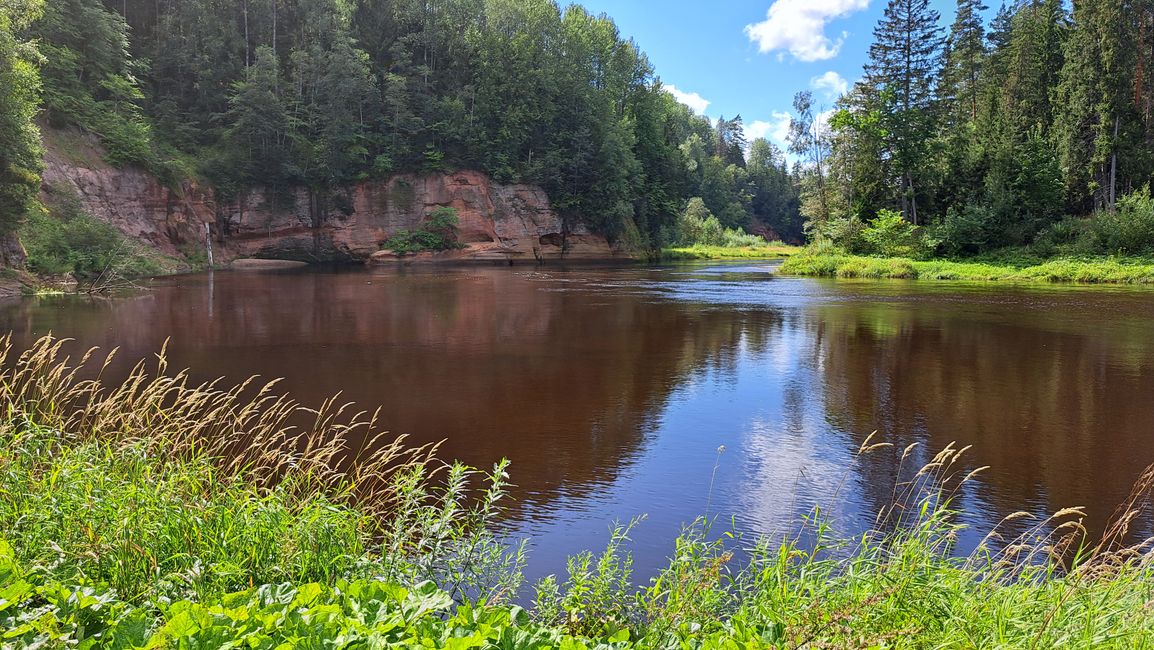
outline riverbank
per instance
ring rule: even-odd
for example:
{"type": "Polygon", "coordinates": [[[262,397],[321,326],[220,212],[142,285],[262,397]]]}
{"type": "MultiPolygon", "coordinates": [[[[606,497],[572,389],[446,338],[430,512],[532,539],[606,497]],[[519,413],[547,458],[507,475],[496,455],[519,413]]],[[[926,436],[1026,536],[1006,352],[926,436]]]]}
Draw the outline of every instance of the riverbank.
{"type": "Polygon", "coordinates": [[[802,247],[788,245],[780,242],[772,242],[764,245],[734,247],[699,245],[684,247],[673,247],[661,249],[661,259],[669,261],[692,260],[760,259],[782,259],[803,251],[802,247]]]}
{"type": "Polygon", "coordinates": [[[985,282],[1029,283],[1062,282],[1108,284],[1154,284],[1154,261],[1140,258],[1100,258],[1096,259],[1062,258],[1043,261],[1024,261],[1016,263],[1002,263],[938,260],[921,261],[904,258],[882,258],[803,250],[785,260],[780,270],[781,274],[821,277],[980,281],[985,282]]]}
{"type": "MultiPolygon", "coordinates": [[[[505,466],[483,475],[458,467],[443,469],[431,488],[429,450],[414,450],[333,404],[309,418],[319,425],[298,434],[286,429],[299,407],[273,396],[254,403],[239,389],[190,385],[185,379],[144,368],[122,387],[77,381],[58,344],[44,339],[18,360],[13,352],[0,360],[0,494],[0,624],[14,647],[115,647],[222,646],[227,640],[268,647],[297,638],[450,648],[865,647],[1137,647],[1154,642],[1154,619],[1148,615],[1151,557],[1145,547],[1122,549],[1112,543],[1087,548],[1074,571],[1062,571],[1047,552],[1071,541],[1045,532],[1077,532],[1077,511],[995,532],[979,552],[962,558],[952,552],[959,529],[948,502],[960,487],[960,453],[949,448],[893,486],[894,504],[878,514],[877,532],[855,537],[835,533],[838,523],[815,515],[798,522],[796,538],[713,542],[700,521],[669,546],[671,561],[652,581],[635,585],[622,547],[627,529],[614,536],[605,553],[577,555],[568,574],[531,586],[522,584],[520,548],[505,546],[487,531],[503,506],[505,466]],[[364,453],[347,440],[376,439],[364,453]],[[737,561],[732,551],[752,546],[748,560],[737,561]]],[[[866,442],[860,453],[892,453],[891,448],[866,442]]]]}

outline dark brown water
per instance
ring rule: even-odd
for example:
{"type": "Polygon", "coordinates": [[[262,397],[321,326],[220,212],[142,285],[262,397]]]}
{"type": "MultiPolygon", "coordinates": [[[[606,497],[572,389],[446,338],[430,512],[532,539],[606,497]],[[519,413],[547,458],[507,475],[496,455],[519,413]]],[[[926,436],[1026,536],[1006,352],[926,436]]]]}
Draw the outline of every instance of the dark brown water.
{"type": "Polygon", "coordinates": [[[818,503],[847,530],[865,525],[890,498],[897,453],[881,452],[855,462],[855,451],[871,431],[901,447],[917,441],[934,450],[952,441],[972,446],[967,465],[992,467],[960,495],[976,537],[1007,513],[1023,509],[1042,514],[1067,506],[1086,506],[1099,526],[1154,457],[1154,292],[1129,288],[1029,287],[807,280],[775,277],[769,265],[602,268],[471,268],[351,271],[227,272],[159,280],[149,293],[107,301],[55,296],[0,305],[0,326],[24,342],[49,331],[91,345],[123,347],[125,362],[155,353],[168,337],[173,365],[193,368],[197,377],[284,376],[284,387],[304,403],[316,403],[336,392],[368,408],[381,407],[386,427],[420,441],[446,440],[441,455],[485,467],[504,455],[512,459],[517,502],[508,522],[511,532],[532,538],[532,574],[560,570],[565,554],[604,545],[611,522],[648,515],[634,536],[638,568],[643,574],[662,562],[680,526],[707,512],[748,533],[782,532],[818,503]]]}

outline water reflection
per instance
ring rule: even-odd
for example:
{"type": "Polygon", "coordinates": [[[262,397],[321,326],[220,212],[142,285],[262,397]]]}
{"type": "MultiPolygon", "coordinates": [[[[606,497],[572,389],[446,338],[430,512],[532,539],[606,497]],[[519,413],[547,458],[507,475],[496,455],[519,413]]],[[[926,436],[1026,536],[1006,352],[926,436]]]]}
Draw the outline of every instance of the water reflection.
{"type": "Polygon", "coordinates": [[[867,525],[891,497],[901,447],[919,441],[929,453],[951,441],[974,446],[967,463],[993,466],[961,499],[979,532],[1006,513],[1025,508],[1041,513],[1070,505],[1086,505],[1099,526],[1154,454],[1149,443],[1154,418],[1154,293],[1141,290],[1018,288],[902,283],[825,282],[774,277],[764,265],[711,267],[540,269],[469,268],[332,272],[219,273],[162,280],[149,293],[111,300],[63,298],[24,299],[0,307],[0,328],[14,330],[18,345],[49,331],[92,345],[123,348],[115,372],[159,349],[167,338],[173,366],[193,368],[197,378],[285,377],[283,387],[308,404],[337,393],[368,408],[380,407],[384,425],[421,443],[445,439],[441,455],[484,467],[505,455],[512,459],[517,505],[508,522],[511,530],[534,538],[534,575],[557,570],[568,552],[604,544],[608,523],[647,513],[634,545],[641,574],[660,564],[680,526],[707,512],[743,532],[778,533],[818,503],[847,531],[867,525]],[[857,446],[873,430],[897,447],[856,461],[857,446]]]}

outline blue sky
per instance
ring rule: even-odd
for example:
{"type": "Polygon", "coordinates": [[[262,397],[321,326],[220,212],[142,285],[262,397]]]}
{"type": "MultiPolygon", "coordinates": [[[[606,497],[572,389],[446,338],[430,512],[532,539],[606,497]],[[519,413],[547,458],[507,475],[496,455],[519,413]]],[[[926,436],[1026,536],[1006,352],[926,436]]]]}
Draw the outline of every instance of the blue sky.
{"type": "MultiPolygon", "coordinates": [[[[887,0],[580,0],[591,12],[608,14],[614,19],[624,37],[632,37],[648,55],[662,81],[684,102],[713,119],[741,114],[749,137],[764,136],[782,147],[794,93],[805,88],[813,90],[816,105],[829,108],[842,90],[860,77],[876,23],[882,16],[887,0]]],[[[954,19],[955,0],[930,0],[947,27],[954,19]]],[[[992,12],[1000,5],[999,0],[987,0],[992,12]]]]}

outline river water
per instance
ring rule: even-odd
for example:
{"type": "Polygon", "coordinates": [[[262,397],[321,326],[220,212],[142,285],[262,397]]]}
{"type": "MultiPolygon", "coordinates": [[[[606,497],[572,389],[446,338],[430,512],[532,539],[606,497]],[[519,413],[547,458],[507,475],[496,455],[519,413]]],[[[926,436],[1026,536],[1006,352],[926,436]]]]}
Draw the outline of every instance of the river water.
{"type": "Polygon", "coordinates": [[[196,378],[284,377],[283,387],[302,402],[315,405],[336,392],[366,408],[381,407],[383,425],[420,443],[445,439],[440,455],[484,467],[504,456],[511,458],[514,502],[505,523],[510,534],[531,539],[531,576],[563,570],[565,554],[605,545],[610,524],[644,515],[631,546],[641,576],[663,563],[680,528],[702,513],[719,518],[716,528],[752,535],[786,533],[817,504],[846,532],[860,531],[891,498],[901,448],[918,441],[917,461],[952,441],[973,447],[964,458],[966,467],[991,466],[958,495],[972,541],[1011,511],[1025,510],[1041,515],[1066,506],[1086,506],[1091,528],[1100,527],[1154,455],[1154,292],[1145,289],[814,280],[776,276],[772,264],[759,264],[604,267],[478,267],[220,272],[159,279],[144,293],[109,299],[66,297],[26,298],[0,305],[0,329],[13,331],[19,346],[48,331],[90,345],[122,347],[122,363],[154,354],[168,338],[172,365],[193,368],[196,378]],[[874,431],[897,447],[856,459],[861,442],[874,431]]]}

